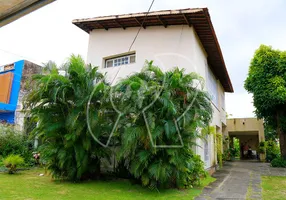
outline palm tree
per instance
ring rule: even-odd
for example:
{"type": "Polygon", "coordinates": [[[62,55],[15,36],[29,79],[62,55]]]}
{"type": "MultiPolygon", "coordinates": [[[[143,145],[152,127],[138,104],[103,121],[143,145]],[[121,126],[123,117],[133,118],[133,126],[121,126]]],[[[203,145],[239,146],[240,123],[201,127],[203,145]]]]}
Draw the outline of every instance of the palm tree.
{"type": "Polygon", "coordinates": [[[141,181],[144,186],[157,187],[184,187],[196,184],[204,173],[203,162],[192,151],[192,147],[196,145],[195,140],[203,136],[199,130],[208,126],[212,116],[212,109],[208,94],[201,88],[197,87],[198,83],[203,84],[202,78],[195,73],[185,74],[183,70],[177,68],[168,72],[163,72],[151,62],[147,63],[145,68],[140,72],[124,79],[111,88],[97,68],[86,66],[83,60],[78,56],[72,56],[64,66],[68,70],[65,76],[60,75],[55,64],[47,74],[33,76],[33,87],[27,97],[25,106],[32,118],[38,120],[38,126],[34,129],[33,134],[38,136],[42,140],[41,153],[46,160],[48,168],[52,173],[54,177],[78,180],[100,175],[100,162],[102,158],[111,159],[111,150],[100,145],[98,141],[105,144],[109,139],[110,132],[114,132],[114,137],[111,143],[113,146],[120,146],[120,151],[114,152],[121,160],[130,174],[141,181]],[[117,127],[114,131],[113,127],[116,120],[115,109],[121,111],[122,116],[117,127]]]}
{"type": "Polygon", "coordinates": [[[110,86],[106,83],[102,74],[98,72],[98,68],[86,65],[81,57],[72,55],[66,64],[67,74],[64,76],[60,75],[55,63],[49,72],[43,75],[35,75],[33,78],[33,88],[26,98],[25,106],[30,116],[38,121],[37,127],[33,130],[33,134],[39,137],[42,143],[40,148],[41,154],[46,161],[48,169],[51,171],[53,176],[57,178],[65,178],[75,181],[100,175],[100,159],[103,157],[109,157],[110,150],[101,146],[93,140],[86,123],[87,105],[90,98],[89,112],[93,114],[89,121],[93,130],[101,130],[100,133],[95,133],[99,139],[106,140],[110,127],[110,122],[102,119],[108,118],[103,110],[106,110],[105,105],[105,96],[110,86]]]}
{"type": "Polygon", "coordinates": [[[120,155],[125,162],[126,166],[134,177],[140,179],[143,185],[154,187],[185,187],[196,183],[204,173],[203,166],[203,162],[193,153],[191,149],[195,144],[196,138],[202,137],[199,130],[208,126],[212,116],[212,109],[209,96],[207,93],[197,86],[198,83],[203,84],[202,78],[195,73],[185,74],[184,71],[177,68],[171,71],[164,73],[150,61],[141,72],[133,75],[121,81],[115,86],[114,93],[117,105],[125,116],[121,121],[123,125],[120,130],[122,145],[120,155]]]}

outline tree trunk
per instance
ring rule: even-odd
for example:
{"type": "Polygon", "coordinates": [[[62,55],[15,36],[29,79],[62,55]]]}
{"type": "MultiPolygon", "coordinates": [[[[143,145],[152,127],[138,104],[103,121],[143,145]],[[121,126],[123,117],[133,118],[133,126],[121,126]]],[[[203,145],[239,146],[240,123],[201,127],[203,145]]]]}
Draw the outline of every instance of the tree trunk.
{"type": "Polygon", "coordinates": [[[283,123],[281,119],[283,116],[284,112],[282,111],[278,111],[277,114],[277,131],[279,139],[280,149],[281,157],[285,159],[286,161],[286,134],[282,127],[282,124],[280,123],[283,123]]]}

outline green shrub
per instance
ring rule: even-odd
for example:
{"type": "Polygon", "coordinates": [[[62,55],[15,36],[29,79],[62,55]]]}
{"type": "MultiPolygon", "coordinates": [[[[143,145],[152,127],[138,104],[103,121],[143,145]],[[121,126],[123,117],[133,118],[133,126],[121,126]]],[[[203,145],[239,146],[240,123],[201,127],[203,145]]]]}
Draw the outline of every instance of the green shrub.
{"type": "Polygon", "coordinates": [[[282,159],[284,158],[278,157],[280,158],[276,158],[271,161],[271,166],[274,167],[280,167],[285,168],[286,166],[286,160],[282,159]]]}
{"type": "Polygon", "coordinates": [[[122,175],[129,175],[134,177],[147,187],[172,187],[183,188],[197,184],[201,177],[205,175],[204,164],[199,157],[194,154],[191,149],[196,145],[194,141],[198,138],[203,139],[200,130],[209,126],[212,116],[212,107],[210,101],[210,97],[204,89],[203,79],[196,73],[185,74],[183,70],[177,68],[165,73],[150,62],[141,72],[121,80],[118,84],[112,87],[104,80],[104,76],[97,69],[86,65],[81,57],[72,56],[66,65],[67,71],[67,76],[61,76],[56,68],[52,69],[50,74],[33,76],[35,86],[27,97],[25,107],[30,113],[30,117],[38,119],[38,125],[33,132],[38,136],[42,143],[40,150],[42,158],[47,162],[47,167],[55,178],[63,178],[75,181],[92,178],[100,172],[100,163],[102,159],[110,160],[111,150],[100,145],[99,143],[108,144],[110,133],[115,130],[111,143],[115,146],[120,146],[120,151],[116,151],[116,157],[125,160],[117,170],[122,175]],[[110,101],[110,89],[113,89],[112,96],[113,102],[122,113],[117,127],[113,130],[117,115],[110,101]],[[167,146],[173,146],[173,148],[164,148],[167,146]],[[89,133],[93,131],[94,137],[89,133]]]}
{"type": "Polygon", "coordinates": [[[14,130],[13,126],[0,124],[0,156],[5,157],[6,157],[11,154],[17,155],[21,155],[24,159],[27,164],[31,165],[33,162],[32,152],[31,149],[32,145],[32,141],[30,140],[29,140],[28,136],[14,130]]]}
{"type": "MultiPolygon", "coordinates": [[[[108,86],[104,81],[104,76],[98,70],[98,68],[86,65],[81,57],[77,56],[71,56],[65,66],[67,70],[67,76],[60,76],[57,67],[53,66],[49,74],[37,75],[33,76],[34,87],[26,97],[24,106],[29,113],[31,120],[38,119],[38,126],[32,131],[32,135],[37,136],[42,144],[39,148],[41,155],[41,161],[45,161],[47,169],[51,171],[53,177],[56,178],[77,181],[99,177],[100,171],[101,158],[109,158],[110,149],[104,147],[97,143],[90,133],[88,125],[94,131],[94,135],[101,141],[106,142],[114,124],[106,119],[106,115],[111,115],[107,108],[102,111],[102,105],[104,101],[103,97],[110,93],[106,92],[108,86]],[[91,117],[87,118],[87,112],[89,109],[91,117]],[[88,119],[90,123],[86,124],[88,119]]],[[[116,117],[113,110],[112,116],[116,117]]]]}
{"type": "Polygon", "coordinates": [[[259,145],[258,152],[262,154],[265,154],[266,152],[266,142],[264,141],[260,142],[259,145]]]}
{"type": "Polygon", "coordinates": [[[10,174],[14,174],[17,170],[17,166],[24,164],[24,159],[19,155],[12,155],[14,154],[10,155],[3,160],[3,162],[6,168],[8,168],[9,175],[10,174]]]}
{"type": "Polygon", "coordinates": [[[231,153],[235,155],[232,157],[238,157],[239,159],[240,155],[240,148],[239,139],[237,138],[233,138],[233,146],[234,152],[231,153]]]}
{"type": "Polygon", "coordinates": [[[190,181],[192,184],[193,185],[200,185],[201,183],[201,179],[206,177],[208,173],[204,170],[205,165],[203,161],[201,159],[200,155],[193,155],[192,160],[192,167],[189,168],[190,181]]]}
{"type": "Polygon", "coordinates": [[[224,153],[222,155],[222,160],[225,161],[229,161],[230,159],[230,155],[228,150],[224,151],[224,153]]]}
{"type": "Polygon", "coordinates": [[[3,167],[4,165],[3,161],[3,157],[1,155],[0,158],[0,167],[3,167]]]}
{"type": "Polygon", "coordinates": [[[265,141],[261,141],[259,144],[260,147],[265,147],[266,146],[266,142],[265,141]]]}
{"type": "Polygon", "coordinates": [[[266,150],[266,160],[269,162],[271,162],[273,159],[281,157],[280,156],[280,150],[278,145],[276,141],[272,140],[268,140],[270,141],[267,141],[266,150]]]}
{"type": "Polygon", "coordinates": [[[126,116],[122,118],[122,130],[120,130],[122,146],[121,149],[121,154],[124,159],[129,161],[127,166],[131,174],[141,182],[143,186],[154,188],[166,188],[173,187],[180,188],[191,187],[199,182],[200,178],[205,175],[204,168],[204,164],[200,159],[191,149],[195,144],[196,138],[203,137],[200,130],[209,127],[209,123],[212,115],[212,109],[210,103],[208,94],[197,88],[193,88],[193,83],[202,81],[196,73],[185,74],[184,71],[177,68],[171,71],[164,73],[150,62],[140,73],[131,76],[121,81],[115,88],[115,92],[114,96],[120,97],[122,103],[119,106],[126,116]],[[159,88],[163,89],[156,102],[152,103],[159,88]],[[175,121],[183,112],[184,114],[181,120],[175,121]],[[192,101],[194,101],[191,109],[187,109],[192,101]],[[148,107],[144,114],[140,114],[143,109],[148,107]],[[165,78],[165,83],[164,87],[161,86],[165,78]],[[171,145],[179,148],[170,147],[171,145]],[[180,132],[180,137],[177,133],[180,132]]]}

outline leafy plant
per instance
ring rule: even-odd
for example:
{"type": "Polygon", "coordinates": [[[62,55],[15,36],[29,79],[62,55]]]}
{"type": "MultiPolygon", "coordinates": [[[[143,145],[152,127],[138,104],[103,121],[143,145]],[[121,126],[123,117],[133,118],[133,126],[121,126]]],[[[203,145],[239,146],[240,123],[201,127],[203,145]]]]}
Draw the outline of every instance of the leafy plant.
{"type": "Polygon", "coordinates": [[[285,108],[286,100],[286,52],[273,49],[271,46],[261,45],[256,51],[250,65],[247,79],[245,81],[245,89],[249,92],[253,94],[253,100],[255,108],[256,108],[255,113],[259,118],[263,118],[267,125],[276,130],[273,134],[278,135],[280,146],[281,156],[286,160],[286,106],[285,108]]]}
{"type": "Polygon", "coordinates": [[[0,155],[0,167],[4,166],[3,159],[2,155],[1,157],[0,155]]]}
{"type": "Polygon", "coordinates": [[[202,162],[191,150],[192,146],[196,145],[194,141],[198,138],[203,137],[200,133],[200,128],[208,127],[212,114],[212,110],[208,94],[193,85],[197,81],[202,82],[202,80],[196,73],[187,74],[177,68],[171,71],[164,73],[150,61],[142,71],[123,80],[115,86],[114,92],[114,96],[118,98],[118,104],[124,114],[121,124],[125,124],[120,129],[122,146],[120,154],[122,158],[128,161],[126,166],[134,177],[141,180],[143,186],[156,187],[177,187],[179,188],[191,186],[196,183],[200,176],[204,176],[204,170],[202,162]],[[163,148],[171,145],[182,148],[163,148]],[[187,107],[193,102],[191,110],[187,107]],[[181,116],[181,120],[176,120],[181,116]],[[160,95],[155,95],[159,92],[160,95]],[[180,132],[180,137],[177,132],[180,132]]]}
{"type": "Polygon", "coordinates": [[[110,150],[99,145],[93,138],[88,129],[87,119],[89,120],[90,128],[94,131],[94,135],[102,141],[106,141],[112,129],[113,121],[108,120],[109,116],[113,116],[115,112],[108,112],[109,108],[104,104],[109,87],[105,82],[104,77],[98,70],[98,68],[86,65],[81,57],[72,55],[65,65],[66,72],[65,76],[60,75],[55,64],[49,67],[48,73],[33,76],[33,84],[35,86],[26,98],[25,107],[32,119],[38,121],[38,126],[33,130],[32,134],[40,139],[42,143],[39,149],[41,155],[41,159],[45,160],[47,167],[55,178],[62,178],[75,181],[97,177],[100,173],[100,168],[101,158],[109,158],[110,150]],[[86,118],[89,110],[90,118],[86,118]]]}
{"type": "Polygon", "coordinates": [[[259,144],[260,147],[265,147],[266,146],[266,142],[265,141],[261,141],[259,144]]]}
{"type": "Polygon", "coordinates": [[[223,149],[222,144],[222,135],[221,133],[217,133],[215,134],[216,138],[216,146],[217,154],[217,158],[220,168],[222,168],[223,162],[223,156],[222,147],[223,149]]]}
{"type": "Polygon", "coordinates": [[[228,150],[224,151],[224,153],[222,155],[222,160],[225,161],[229,161],[230,159],[230,155],[228,150]]]}
{"type": "Polygon", "coordinates": [[[233,143],[234,153],[235,153],[234,157],[240,157],[240,148],[239,139],[234,137],[233,139],[233,143]]]}
{"type": "Polygon", "coordinates": [[[6,168],[8,168],[8,173],[10,174],[14,174],[17,170],[17,166],[24,164],[24,159],[19,155],[12,155],[14,154],[10,155],[3,160],[3,162],[6,168]]]}
{"type": "Polygon", "coordinates": [[[268,140],[270,141],[267,141],[266,150],[266,160],[270,162],[274,159],[277,158],[281,157],[280,156],[280,153],[279,146],[278,146],[276,141],[272,140],[268,140]]]}
{"type": "Polygon", "coordinates": [[[259,153],[264,154],[266,153],[266,143],[263,141],[259,143],[259,153]]]}
{"type": "Polygon", "coordinates": [[[276,129],[266,122],[264,122],[264,127],[265,139],[266,141],[273,140],[277,140],[278,138],[277,131],[276,129]]]}
{"type": "Polygon", "coordinates": [[[282,159],[284,158],[278,157],[280,158],[276,158],[271,161],[271,166],[274,167],[278,167],[285,168],[286,166],[286,160],[282,159]]]}
{"type": "Polygon", "coordinates": [[[237,151],[234,147],[230,147],[228,150],[229,157],[231,158],[235,158],[236,154],[237,156],[237,151]]]}
{"type": "Polygon", "coordinates": [[[197,138],[204,138],[200,130],[208,127],[212,116],[212,108],[209,96],[203,89],[204,87],[202,78],[195,73],[185,74],[183,70],[177,68],[168,72],[163,72],[151,62],[147,63],[145,68],[140,72],[120,81],[116,85],[111,87],[105,80],[103,75],[97,69],[90,66],[86,66],[82,58],[73,55],[64,67],[67,71],[65,76],[60,76],[54,64],[50,66],[47,73],[33,77],[35,87],[27,97],[25,107],[29,112],[32,121],[38,121],[38,126],[33,130],[32,134],[40,139],[42,144],[39,150],[42,159],[46,160],[48,168],[56,178],[63,178],[76,181],[96,177],[100,174],[101,159],[111,160],[111,149],[100,146],[98,142],[105,144],[109,139],[109,134],[114,131],[111,146],[121,150],[114,153],[119,159],[119,165],[116,172],[122,175],[132,176],[141,181],[142,185],[153,188],[162,187],[175,187],[179,188],[192,186],[199,183],[201,177],[205,176],[204,165],[200,158],[191,150],[197,138]],[[112,105],[116,105],[117,109],[121,111],[121,117],[117,127],[113,130],[117,115],[112,105]]]}
{"type": "Polygon", "coordinates": [[[13,126],[9,125],[0,124],[0,156],[6,157],[11,154],[17,154],[24,158],[26,165],[30,166],[33,165],[32,152],[32,142],[27,135],[20,133],[22,132],[15,131],[13,126]]]}

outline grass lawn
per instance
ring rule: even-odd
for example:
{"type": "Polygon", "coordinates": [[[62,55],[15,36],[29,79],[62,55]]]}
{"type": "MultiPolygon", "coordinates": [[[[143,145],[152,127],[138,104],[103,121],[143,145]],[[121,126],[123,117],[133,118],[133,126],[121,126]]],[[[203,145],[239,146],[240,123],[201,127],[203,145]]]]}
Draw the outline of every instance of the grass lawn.
{"type": "Polygon", "coordinates": [[[177,199],[183,200],[186,199],[190,200],[197,196],[201,193],[203,187],[214,181],[215,179],[211,177],[204,179],[201,187],[183,190],[175,190],[175,189],[157,192],[142,188],[138,185],[133,185],[128,181],[121,180],[115,181],[93,181],[76,184],[72,183],[51,181],[53,180],[47,176],[39,176],[40,173],[44,173],[42,169],[32,169],[34,170],[23,171],[13,175],[9,175],[5,173],[0,173],[0,199],[11,200],[29,200],[44,199],[48,200],[52,199],[57,200],[76,200],[80,199],[89,200],[107,200],[111,199],[118,200],[123,200],[134,199],[138,200],[149,199],[160,199],[164,200],[177,199]]]}
{"type": "Polygon", "coordinates": [[[286,199],[286,177],[268,176],[263,176],[262,179],[262,191],[263,199],[268,200],[268,199],[275,200],[279,200],[286,199]]]}

